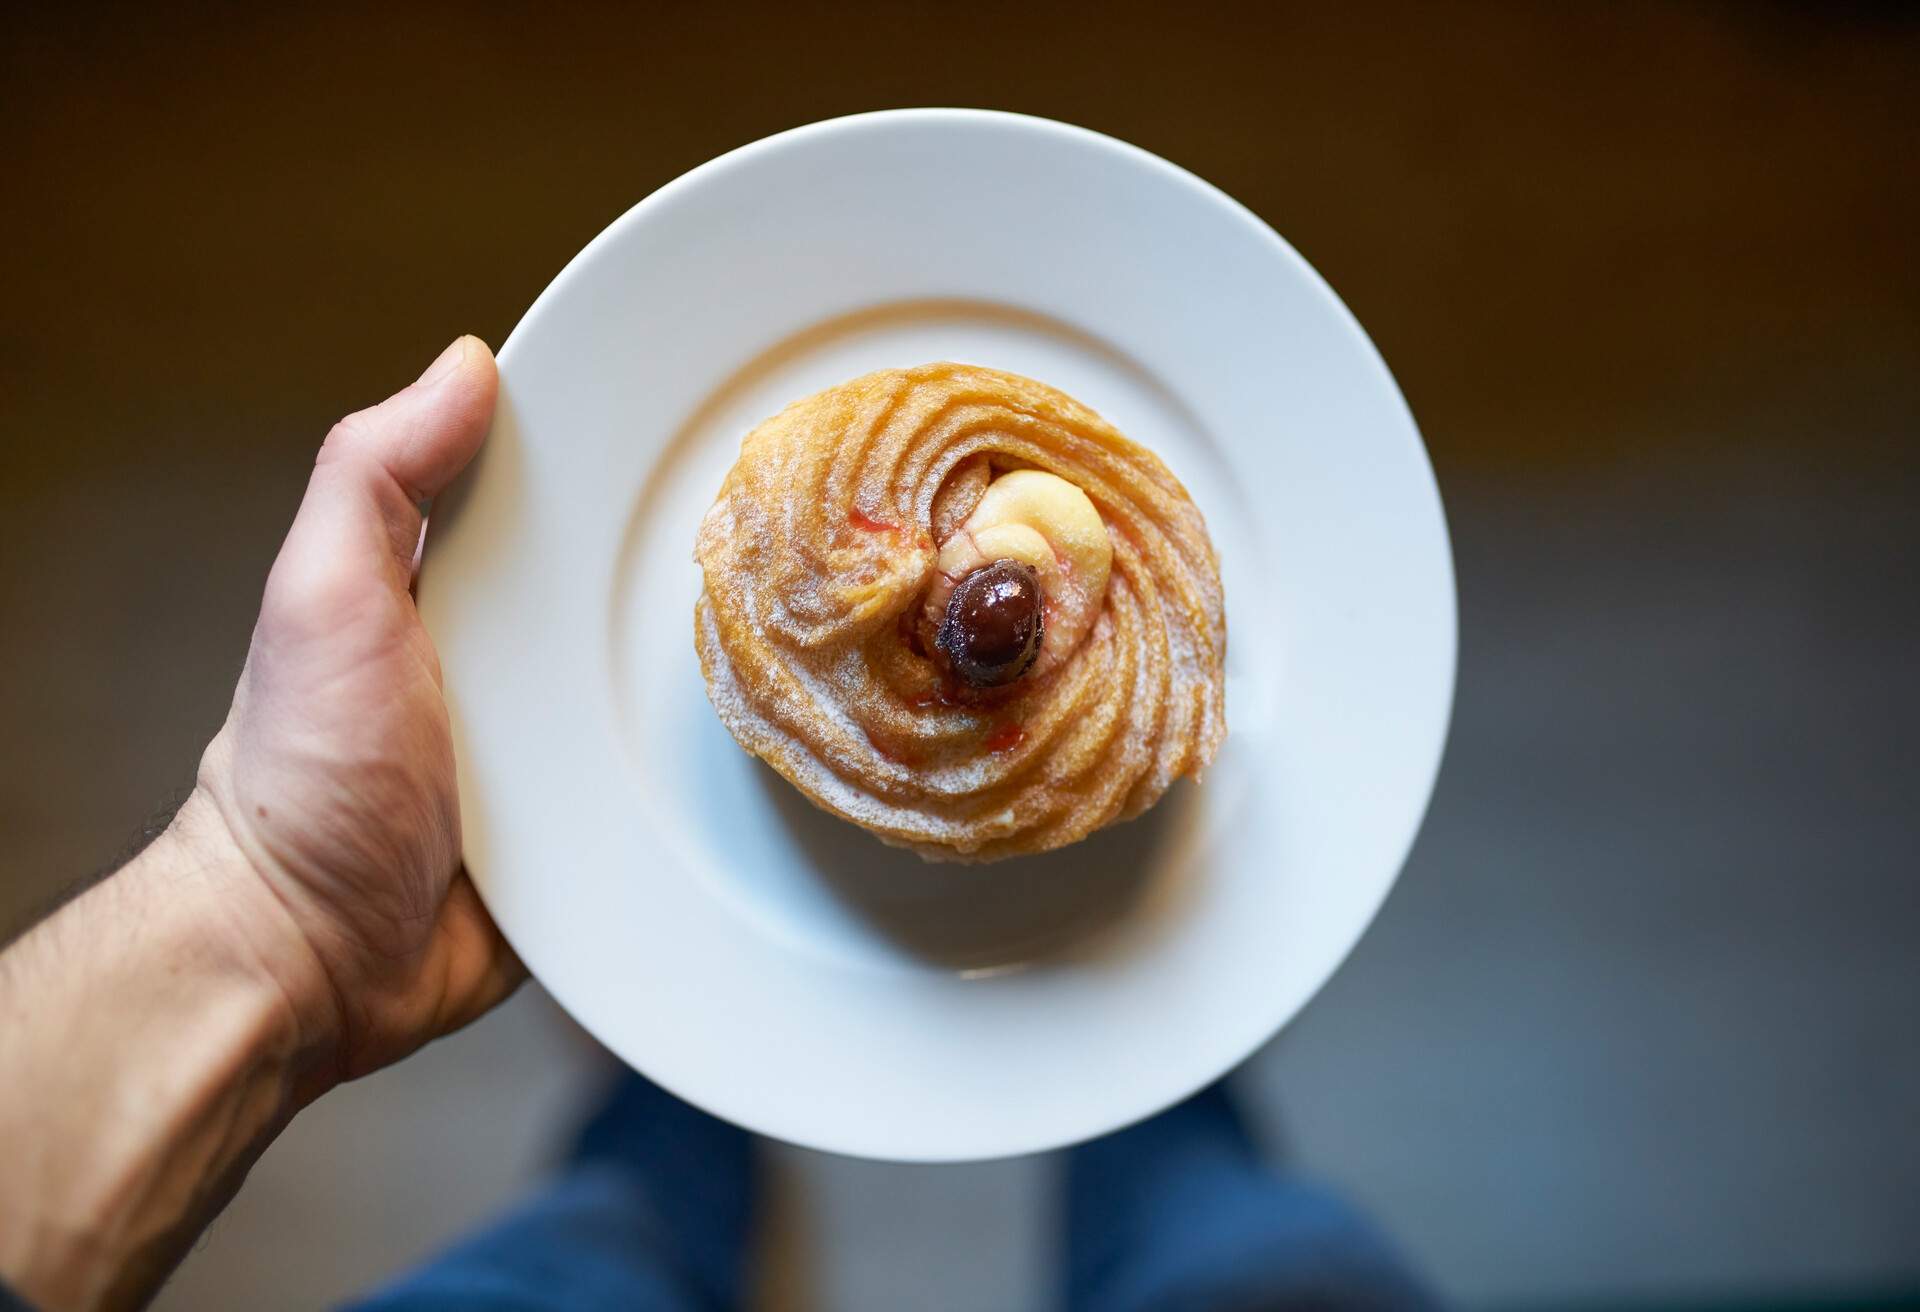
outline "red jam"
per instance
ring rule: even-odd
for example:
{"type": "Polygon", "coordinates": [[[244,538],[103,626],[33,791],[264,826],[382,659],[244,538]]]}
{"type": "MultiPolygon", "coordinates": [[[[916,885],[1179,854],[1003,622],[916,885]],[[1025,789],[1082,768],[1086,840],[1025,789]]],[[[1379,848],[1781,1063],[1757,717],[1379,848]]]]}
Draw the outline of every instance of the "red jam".
{"type": "Polygon", "coordinates": [[[912,765],[911,760],[905,755],[889,747],[879,738],[870,731],[866,731],[866,736],[873,749],[882,759],[897,765],[912,765]]]}
{"type": "Polygon", "coordinates": [[[986,739],[985,746],[989,751],[998,752],[1010,751],[1025,741],[1027,734],[1023,727],[1016,723],[1009,722],[999,725],[986,739]]]}
{"type": "Polygon", "coordinates": [[[856,506],[849,510],[848,522],[853,526],[864,531],[875,532],[898,533],[899,529],[897,525],[877,520],[867,515],[856,506]]]}

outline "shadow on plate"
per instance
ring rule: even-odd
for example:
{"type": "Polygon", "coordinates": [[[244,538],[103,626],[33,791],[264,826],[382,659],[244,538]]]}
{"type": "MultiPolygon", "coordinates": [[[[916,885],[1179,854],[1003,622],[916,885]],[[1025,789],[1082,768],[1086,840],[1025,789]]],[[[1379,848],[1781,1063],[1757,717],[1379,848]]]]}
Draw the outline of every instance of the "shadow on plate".
{"type": "Polygon", "coordinates": [[[1195,823],[1193,789],[1181,783],[1141,818],[1099,831],[1078,843],[1038,856],[1011,858],[983,866],[928,862],[911,852],[888,846],[857,826],[819,809],[768,766],[757,763],[756,773],[778,815],[824,887],[870,929],[907,954],[925,963],[966,974],[984,974],[1096,955],[1114,949],[1124,930],[1141,927],[1169,902],[1183,863],[1171,858],[1188,847],[1181,839],[1195,823]]]}

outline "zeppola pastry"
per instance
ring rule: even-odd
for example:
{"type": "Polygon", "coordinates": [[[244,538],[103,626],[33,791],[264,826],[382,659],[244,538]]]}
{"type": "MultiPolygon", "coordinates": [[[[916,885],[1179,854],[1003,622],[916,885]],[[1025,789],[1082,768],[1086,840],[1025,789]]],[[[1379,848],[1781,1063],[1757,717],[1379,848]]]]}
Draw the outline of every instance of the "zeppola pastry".
{"type": "Polygon", "coordinates": [[[697,650],[712,702],[732,735],[821,807],[929,858],[980,861],[1056,848],[1151,807],[1175,779],[1206,767],[1224,739],[1224,610],[1217,558],[1199,510],[1163,462],[1067,395],[1027,377],[943,362],[866,375],[792,404],[750,432],[696,538],[705,587],[694,614],[697,650]]]}

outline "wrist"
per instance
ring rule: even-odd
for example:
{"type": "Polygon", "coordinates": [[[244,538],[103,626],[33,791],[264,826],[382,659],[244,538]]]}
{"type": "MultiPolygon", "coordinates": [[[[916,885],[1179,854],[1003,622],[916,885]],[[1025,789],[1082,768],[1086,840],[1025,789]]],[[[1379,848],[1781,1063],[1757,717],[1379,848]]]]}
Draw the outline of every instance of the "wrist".
{"type": "Polygon", "coordinates": [[[203,783],[189,797],[165,832],[113,879],[127,881],[130,894],[159,907],[198,943],[234,988],[250,995],[252,1007],[267,1021],[274,1050],[285,1056],[296,1076],[295,1092],[300,1106],[338,1083],[341,1010],[335,990],[301,923],[236,836],[217,797],[203,783]]]}

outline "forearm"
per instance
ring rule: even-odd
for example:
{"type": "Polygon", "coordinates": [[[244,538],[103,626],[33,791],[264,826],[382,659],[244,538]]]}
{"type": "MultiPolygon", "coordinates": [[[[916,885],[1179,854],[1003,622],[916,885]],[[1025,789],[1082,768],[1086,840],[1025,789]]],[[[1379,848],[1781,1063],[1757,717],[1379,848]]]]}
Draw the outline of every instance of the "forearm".
{"type": "Polygon", "coordinates": [[[167,831],[134,862],[35,929],[0,957],[0,1140],[7,1163],[0,1175],[0,1276],[47,1309],[130,1305],[151,1292],[239,1183],[259,1152],[300,1105],[327,1084],[326,1017],[307,997],[299,945],[271,929],[283,912],[243,870],[212,809],[196,797],[167,831]]]}

